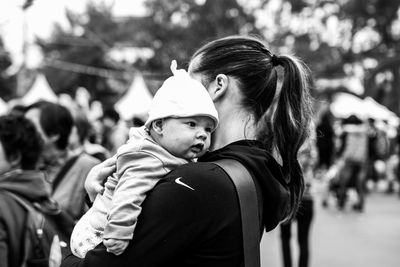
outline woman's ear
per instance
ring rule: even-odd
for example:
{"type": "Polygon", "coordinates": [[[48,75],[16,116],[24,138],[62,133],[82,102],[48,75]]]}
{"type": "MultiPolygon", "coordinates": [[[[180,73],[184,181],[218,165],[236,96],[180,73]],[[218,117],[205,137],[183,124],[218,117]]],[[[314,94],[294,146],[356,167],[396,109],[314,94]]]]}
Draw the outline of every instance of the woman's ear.
{"type": "Polygon", "coordinates": [[[214,82],[212,83],[214,84],[209,91],[209,93],[211,97],[214,102],[224,95],[228,87],[229,81],[229,79],[227,75],[223,74],[218,74],[216,77],[214,82]]]}

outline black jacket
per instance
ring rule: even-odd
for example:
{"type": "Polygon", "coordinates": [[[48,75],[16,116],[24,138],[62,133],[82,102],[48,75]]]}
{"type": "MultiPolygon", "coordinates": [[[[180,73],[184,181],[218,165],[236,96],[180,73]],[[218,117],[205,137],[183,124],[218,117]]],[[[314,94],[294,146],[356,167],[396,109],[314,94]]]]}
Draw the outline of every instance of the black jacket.
{"type": "Polygon", "coordinates": [[[63,261],[62,267],[77,266],[92,266],[96,267],[107,266],[208,266],[229,267],[240,266],[243,259],[240,212],[235,189],[230,179],[221,168],[209,162],[224,158],[230,158],[238,160],[248,168],[260,186],[264,203],[264,224],[268,231],[276,227],[283,218],[289,202],[289,192],[283,179],[280,167],[270,155],[262,149],[261,143],[253,141],[238,141],[216,151],[207,154],[196,163],[190,163],[182,166],[171,172],[157,184],[155,188],[149,193],[142,206],[142,212],[139,216],[133,239],[123,254],[118,257],[106,252],[105,247],[101,244],[93,250],[88,252],[85,259],[81,260],[71,255],[63,261]]]}
{"type": "Polygon", "coordinates": [[[42,172],[34,171],[26,171],[16,170],[0,175],[0,267],[6,266],[9,267],[20,267],[23,259],[23,250],[24,246],[23,241],[23,237],[27,215],[27,211],[10,196],[3,192],[8,191],[18,195],[30,202],[41,202],[50,198],[50,185],[45,181],[45,177],[42,172]]]}

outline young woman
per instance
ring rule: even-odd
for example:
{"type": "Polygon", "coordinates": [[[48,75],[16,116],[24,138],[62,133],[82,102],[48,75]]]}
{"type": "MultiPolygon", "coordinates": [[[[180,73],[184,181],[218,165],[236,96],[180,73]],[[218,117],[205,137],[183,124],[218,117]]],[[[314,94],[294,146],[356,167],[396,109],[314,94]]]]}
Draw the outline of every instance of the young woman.
{"type": "MultiPolygon", "coordinates": [[[[304,188],[301,170],[297,160],[297,151],[307,137],[311,116],[308,86],[307,68],[297,59],[291,56],[273,55],[260,40],[248,37],[233,36],[213,41],[200,48],[192,57],[188,70],[192,77],[202,82],[207,89],[219,113],[220,123],[212,137],[211,151],[202,157],[195,163],[186,164],[169,173],[148,195],[142,206],[142,212],[138,219],[135,236],[123,254],[116,256],[106,252],[105,246],[100,245],[88,253],[84,259],[79,259],[71,255],[64,260],[62,266],[229,266],[241,266],[243,259],[241,219],[235,188],[226,173],[211,161],[228,158],[240,161],[249,171],[258,184],[258,197],[263,199],[263,224],[267,232],[274,229],[280,221],[293,217],[295,213],[304,188]],[[279,158],[279,162],[275,160],[273,155],[279,158]]],[[[88,177],[86,188],[91,196],[101,189],[98,181],[113,171],[114,160],[108,160],[94,168],[88,177]]]]}

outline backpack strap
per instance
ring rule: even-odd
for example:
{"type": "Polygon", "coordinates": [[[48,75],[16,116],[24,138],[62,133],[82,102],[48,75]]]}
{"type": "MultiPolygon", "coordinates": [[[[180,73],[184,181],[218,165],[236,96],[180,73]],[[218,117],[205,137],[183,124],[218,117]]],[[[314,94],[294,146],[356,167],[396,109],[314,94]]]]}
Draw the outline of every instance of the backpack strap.
{"type": "MultiPolygon", "coordinates": [[[[27,200],[26,200],[22,197],[19,195],[9,191],[4,190],[6,191],[1,191],[3,192],[10,196],[26,210],[30,214],[32,214],[35,223],[38,222],[37,225],[38,228],[42,226],[44,221],[44,215],[39,212],[36,211],[35,207],[27,203],[27,200]]],[[[37,203],[33,203],[34,206],[37,203]]]]}
{"type": "Polygon", "coordinates": [[[80,155],[76,155],[67,160],[67,162],[62,166],[60,170],[57,174],[54,180],[52,185],[53,189],[53,193],[54,192],[66,174],[74,164],[76,162],[80,155]]]}
{"type": "MultiPolygon", "coordinates": [[[[39,212],[37,212],[33,206],[27,203],[27,200],[15,193],[6,190],[2,191],[11,197],[26,210],[28,215],[28,219],[27,223],[32,224],[32,228],[37,230],[35,234],[39,236],[43,234],[43,229],[45,220],[44,215],[39,212]]],[[[24,235],[25,235],[24,242],[24,257],[22,261],[23,265],[22,267],[25,267],[29,256],[33,245],[33,247],[37,246],[36,241],[31,240],[27,235],[29,235],[28,228],[26,228],[24,235]]]]}
{"type": "Polygon", "coordinates": [[[260,239],[260,220],[258,208],[259,207],[257,197],[256,186],[248,170],[238,161],[230,159],[224,159],[212,162],[222,168],[229,176],[235,185],[238,197],[241,214],[243,239],[244,267],[260,267],[260,247],[259,243],[260,239]]]}

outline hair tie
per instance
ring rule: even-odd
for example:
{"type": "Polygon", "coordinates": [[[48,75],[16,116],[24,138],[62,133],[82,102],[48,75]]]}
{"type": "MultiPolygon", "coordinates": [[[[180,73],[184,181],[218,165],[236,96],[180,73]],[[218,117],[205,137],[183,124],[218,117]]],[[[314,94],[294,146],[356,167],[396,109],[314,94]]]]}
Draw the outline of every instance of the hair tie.
{"type": "Polygon", "coordinates": [[[274,54],[272,54],[271,58],[271,62],[274,67],[278,65],[280,65],[279,58],[279,57],[274,54]]]}

